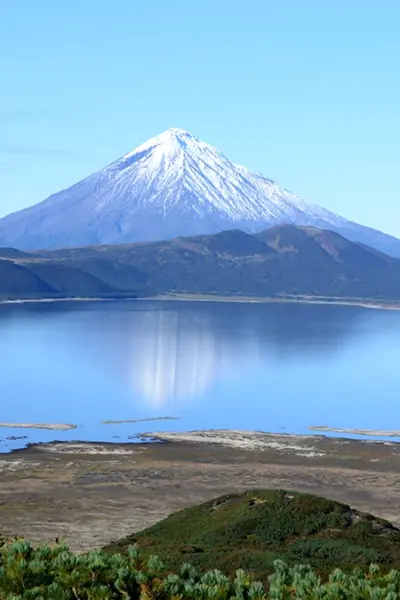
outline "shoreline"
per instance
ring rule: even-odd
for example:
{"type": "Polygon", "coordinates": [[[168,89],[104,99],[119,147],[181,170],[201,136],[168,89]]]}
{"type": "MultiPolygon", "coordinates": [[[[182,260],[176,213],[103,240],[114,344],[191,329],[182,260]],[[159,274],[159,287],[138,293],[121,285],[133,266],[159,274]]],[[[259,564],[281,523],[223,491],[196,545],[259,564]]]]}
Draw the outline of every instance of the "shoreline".
{"type": "MultiPolygon", "coordinates": [[[[216,447],[254,452],[264,452],[272,449],[282,452],[299,452],[299,456],[308,456],[313,457],[324,456],[315,446],[332,443],[342,445],[352,444],[360,448],[367,448],[372,446],[393,447],[400,447],[400,432],[380,430],[360,430],[332,428],[309,427],[310,433],[294,433],[268,432],[252,430],[219,429],[197,430],[179,432],[159,431],[137,433],[130,435],[127,439],[103,440],[92,440],[76,439],[66,440],[54,439],[49,441],[29,442],[27,436],[15,437],[15,441],[19,439],[27,439],[25,444],[7,451],[0,450],[0,457],[5,457],[20,453],[39,450],[52,452],[56,448],[63,448],[65,452],[76,447],[88,448],[104,446],[113,449],[116,453],[119,448],[131,447],[133,452],[135,447],[142,445],[150,446],[159,445],[189,445],[193,447],[207,446],[211,448],[216,447]],[[344,434],[339,436],[326,435],[331,432],[344,434]],[[349,437],[356,434],[361,437],[349,437]]],[[[42,426],[41,429],[64,431],[76,428],[73,426],[42,426]]],[[[101,422],[104,424],[117,424],[129,422],[144,422],[148,419],[141,420],[101,422]]],[[[22,429],[33,428],[29,425],[21,425],[22,429]]],[[[148,420],[165,420],[156,418],[148,420]]]]}
{"type": "Polygon", "coordinates": [[[292,304],[350,306],[369,309],[380,310],[400,310],[400,301],[390,301],[366,300],[347,298],[309,296],[299,296],[275,298],[271,297],[233,296],[224,296],[205,294],[173,294],[167,293],[153,296],[104,298],[100,297],[76,297],[54,298],[26,298],[4,299],[0,300],[0,305],[27,304],[36,304],[62,302],[92,302],[147,301],[183,301],[200,302],[260,304],[292,304]]]}
{"type": "Polygon", "coordinates": [[[78,429],[78,425],[74,424],[64,423],[47,423],[49,424],[41,423],[16,423],[0,422],[0,428],[13,429],[36,429],[45,430],[66,431],[78,429]]]}
{"type": "Polygon", "coordinates": [[[309,426],[308,429],[313,432],[330,433],[350,434],[355,435],[367,437],[372,436],[383,438],[389,437],[390,438],[400,438],[400,430],[385,430],[381,429],[377,430],[361,429],[342,428],[325,426],[309,426]]]}
{"type": "Polygon", "coordinates": [[[238,303],[246,303],[250,304],[254,303],[263,304],[281,304],[285,303],[292,304],[307,304],[345,306],[352,306],[377,310],[400,310],[400,301],[387,302],[374,300],[369,301],[347,298],[336,298],[312,296],[309,297],[299,296],[275,298],[271,297],[231,296],[216,296],[204,294],[205,295],[177,294],[165,294],[154,297],[146,297],[136,299],[138,300],[150,300],[155,299],[165,301],[190,301],[238,303]]]}
{"type": "Polygon", "coordinates": [[[44,303],[67,302],[104,302],[127,301],[132,301],[137,300],[140,298],[132,297],[123,297],[119,298],[95,297],[56,297],[52,298],[40,298],[0,299],[0,305],[17,304],[39,304],[44,303]]]}
{"type": "MultiPolygon", "coordinates": [[[[299,450],[309,444],[329,442],[341,444],[353,444],[367,447],[371,445],[400,446],[400,439],[385,440],[374,437],[379,435],[380,431],[368,430],[369,433],[357,433],[357,431],[367,431],[367,430],[336,430],[326,429],[319,433],[319,429],[309,433],[298,434],[294,433],[289,433],[223,429],[199,430],[181,432],[152,432],[139,434],[140,439],[167,444],[185,444],[219,446],[227,448],[238,448],[252,451],[273,448],[282,450],[286,447],[295,450],[299,450]],[[346,434],[364,436],[358,438],[342,436],[331,436],[323,433],[331,431],[346,434]],[[376,439],[365,439],[366,435],[376,439]]],[[[312,453],[316,450],[312,445],[306,450],[312,453]]],[[[381,437],[399,437],[394,434],[398,433],[393,431],[391,435],[381,437]]]]}
{"type": "Polygon", "coordinates": [[[173,512],[219,496],[256,488],[283,489],[316,494],[349,504],[358,510],[378,515],[395,524],[400,524],[400,485],[398,475],[400,467],[400,443],[348,440],[318,436],[292,436],[288,434],[258,435],[258,445],[250,449],[242,436],[236,446],[214,444],[209,440],[156,443],[96,443],[62,442],[31,446],[19,452],[0,457],[0,475],[2,482],[0,493],[0,532],[7,537],[27,537],[37,544],[63,537],[77,551],[101,547],[117,539],[154,524],[173,512]]]}

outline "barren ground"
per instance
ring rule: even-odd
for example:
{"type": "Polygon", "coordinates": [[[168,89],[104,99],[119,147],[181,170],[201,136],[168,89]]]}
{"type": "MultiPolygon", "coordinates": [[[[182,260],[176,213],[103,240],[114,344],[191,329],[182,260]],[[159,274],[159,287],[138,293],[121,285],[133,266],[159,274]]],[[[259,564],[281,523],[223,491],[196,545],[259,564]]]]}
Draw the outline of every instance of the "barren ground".
{"type": "Polygon", "coordinates": [[[400,444],[325,438],[321,436],[304,437],[226,432],[220,434],[216,444],[215,433],[177,436],[170,442],[141,444],[108,444],[58,443],[35,446],[7,455],[0,455],[0,534],[25,536],[36,542],[54,540],[63,536],[74,550],[84,550],[99,546],[150,525],[179,509],[229,492],[253,488],[283,488],[314,493],[351,504],[355,508],[373,513],[400,526],[400,444]],[[257,443],[248,443],[253,435],[257,443]]]}

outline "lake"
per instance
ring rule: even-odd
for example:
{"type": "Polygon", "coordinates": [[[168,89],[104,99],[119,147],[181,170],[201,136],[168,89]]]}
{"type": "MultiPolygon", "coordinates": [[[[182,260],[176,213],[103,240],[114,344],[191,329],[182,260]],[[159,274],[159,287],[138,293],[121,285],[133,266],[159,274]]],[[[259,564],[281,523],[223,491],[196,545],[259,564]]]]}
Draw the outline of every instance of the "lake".
{"type": "Polygon", "coordinates": [[[310,433],[308,426],[319,425],[342,428],[379,429],[400,429],[400,312],[327,305],[168,301],[124,301],[118,302],[66,302],[0,305],[1,423],[69,423],[79,425],[77,430],[55,431],[1,428],[0,433],[0,451],[6,452],[32,442],[58,440],[125,441],[142,432],[220,428],[255,430],[283,433],[310,433]],[[175,419],[123,424],[101,424],[105,420],[155,419],[164,417],[175,419]],[[9,440],[13,436],[25,439],[9,440]]]}

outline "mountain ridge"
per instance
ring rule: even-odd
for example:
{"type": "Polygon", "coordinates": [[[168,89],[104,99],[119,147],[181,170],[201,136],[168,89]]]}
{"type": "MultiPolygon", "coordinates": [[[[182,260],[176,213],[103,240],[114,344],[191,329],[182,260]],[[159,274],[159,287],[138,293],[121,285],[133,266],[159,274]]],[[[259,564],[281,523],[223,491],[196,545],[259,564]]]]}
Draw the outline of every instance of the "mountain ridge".
{"type": "Polygon", "coordinates": [[[5,259],[0,248],[0,297],[13,297],[12,281],[15,276],[15,297],[22,297],[25,288],[20,281],[23,269],[24,276],[33,278],[30,284],[26,278],[26,293],[39,296],[104,297],[131,297],[171,294],[276,298],[293,297],[354,299],[384,302],[400,301],[400,260],[348,239],[335,232],[315,228],[284,225],[273,227],[254,235],[244,232],[239,229],[191,237],[180,237],[165,241],[80,247],[30,253],[17,253],[14,259],[7,258],[12,254],[9,248],[4,249],[5,259]],[[2,278],[2,268],[15,271],[2,278]],[[37,288],[38,280],[44,288],[42,292],[37,288]]]}
{"type": "Polygon", "coordinates": [[[212,233],[238,228],[250,233],[256,233],[275,224],[307,225],[334,230],[354,241],[360,241],[392,255],[400,256],[400,240],[367,227],[356,224],[319,206],[307,203],[272,180],[241,165],[235,165],[217,149],[184,130],[173,128],[155,137],[74,185],[51,196],[39,204],[0,219],[0,245],[13,247],[23,250],[150,241],[212,233]]]}

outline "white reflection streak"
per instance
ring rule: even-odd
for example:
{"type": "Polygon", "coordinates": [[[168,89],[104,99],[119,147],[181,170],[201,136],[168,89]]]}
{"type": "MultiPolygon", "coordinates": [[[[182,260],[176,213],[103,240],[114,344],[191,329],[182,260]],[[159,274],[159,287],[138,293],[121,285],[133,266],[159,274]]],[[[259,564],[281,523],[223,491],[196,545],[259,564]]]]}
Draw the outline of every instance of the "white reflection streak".
{"type": "Polygon", "coordinates": [[[214,378],[218,360],[216,349],[216,340],[212,328],[203,321],[190,324],[181,317],[178,312],[170,311],[158,311],[144,314],[139,326],[140,334],[137,338],[140,342],[136,342],[133,359],[131,363],[131,375],[134,388],[155,407],[160,407],[166,404],[171,400],[186,400],[192,398],[206,390],[214,378]]]}

